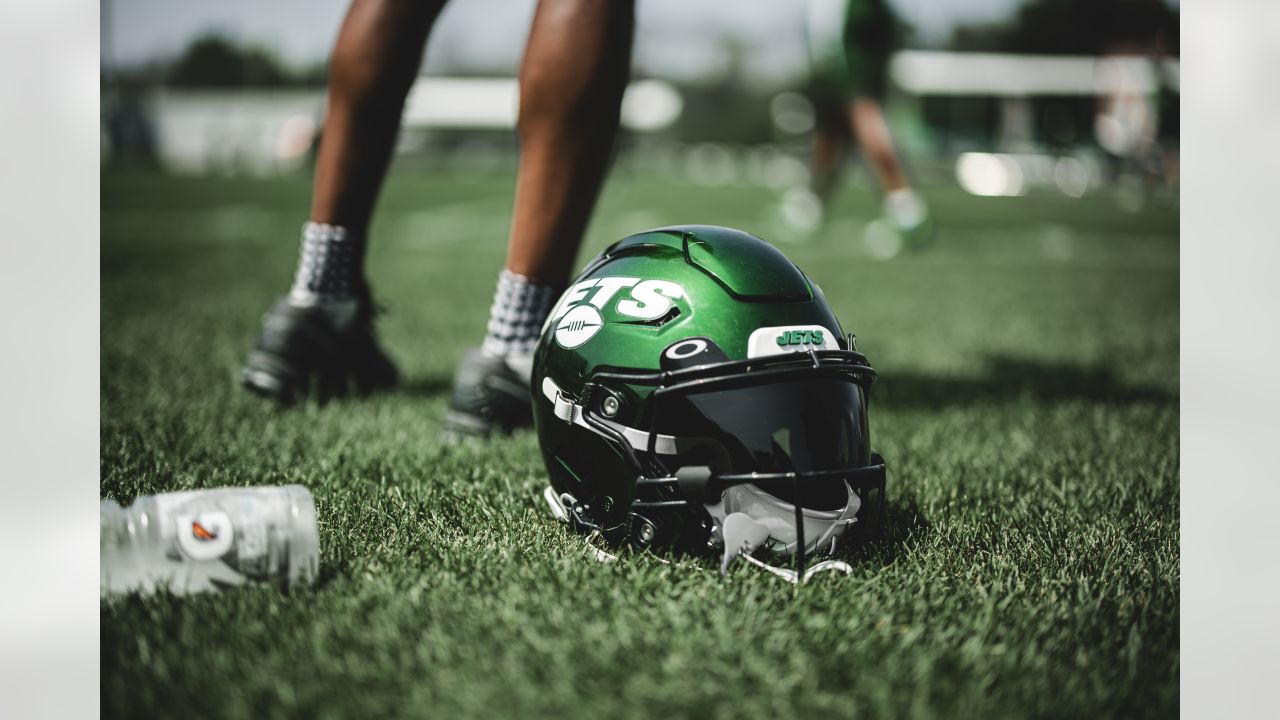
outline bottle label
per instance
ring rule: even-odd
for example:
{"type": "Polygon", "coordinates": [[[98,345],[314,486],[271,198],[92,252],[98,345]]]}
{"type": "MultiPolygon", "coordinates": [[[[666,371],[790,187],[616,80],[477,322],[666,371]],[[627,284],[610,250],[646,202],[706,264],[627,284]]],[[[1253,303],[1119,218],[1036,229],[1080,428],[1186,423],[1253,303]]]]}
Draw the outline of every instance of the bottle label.
{"type": "Polygon", "coordinates": [[[197,513],[181,512],[176,514],[176,533],[179,547],[185,556],[197,561],[218,559],[232,547],[235,537],[235,528],[228,513],[218,510],[204,510],[197,513]]]}
{"type": "MultiPolygon", "coordinates": [[[[250,579],[254,558],[245,554],[246,529],[252,531],[255,523],[246,516],[258,505],[250,498],[216,490],[212,491],[185,491],[156,495],[157,515],[173,534],[168,557],[172,563],[189,564],[175,579],[184,593],[241,586],[250,579]]],[[[266,566],[265,556],[258,564],[266,566]]]]}

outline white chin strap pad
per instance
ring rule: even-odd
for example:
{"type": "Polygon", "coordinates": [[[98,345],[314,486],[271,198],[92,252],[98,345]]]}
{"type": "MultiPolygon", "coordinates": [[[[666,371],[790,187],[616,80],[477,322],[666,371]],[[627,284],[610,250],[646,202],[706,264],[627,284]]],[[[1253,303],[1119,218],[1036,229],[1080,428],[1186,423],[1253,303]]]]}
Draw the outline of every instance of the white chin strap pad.
{"type": "Polygon", "coordinates": [[[744,513],[737,512],[727,515],[722,524],[722,535],[724,542],[724,552],[721,567],[721,576],[725,575],[730,564],[738,555],[748,555],[767,540],[770,534],[768,528],[744,513]]]}
{"type": "MultiPolygon", "coordinates": [[[[742,485],[729,488],[718,503],[706,506],[709,513],[719,522],[725,547],[721,573],[726,572],[733,559],[741,555],[749,555],[757,548],[767,543],[774,549],[791,556],[798,551],[798,537],[795,524],[795,507],[753,485],[742,485]]],[[[821,554],[834,547],[836,541],[854,521],[861,504],[860,498],[846,485],[848,500],[844,508],[829,511],[809,509],[802,509],[806,553],[821,554]]]]}

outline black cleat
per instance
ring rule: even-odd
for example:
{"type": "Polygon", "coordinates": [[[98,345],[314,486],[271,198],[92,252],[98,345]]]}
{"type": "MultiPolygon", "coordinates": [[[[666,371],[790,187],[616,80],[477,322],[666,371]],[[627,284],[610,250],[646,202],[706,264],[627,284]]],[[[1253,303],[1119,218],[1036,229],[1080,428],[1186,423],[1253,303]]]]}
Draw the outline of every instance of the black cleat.
{"type": "Polygon", "coordinates": [[[495,431],[508,434],[518,429],[532,426],[532,402],[528,377],[515,370],[505,359],[485,355],[478,347],[465,352],[455,375],[451,402],[445,417],[445,436],[454,440],[463,437],[487,437],[495,431]]]}
{"type": "Polygon", "coordinates": [[[358,302],[351,320],[340,327],[326,310],[316,307],[301,307],[291,304],[287,297],[278,299],[264,317],[262,333],[243,370],[242,383],[250,391],[288,405],[313,392],[320,402],[347,395],[352,389],[362,395],[394,386],[398,376],[395,366],[378,345],[373,326],[374,309],[372,302],[366,299],[358,302]]]}

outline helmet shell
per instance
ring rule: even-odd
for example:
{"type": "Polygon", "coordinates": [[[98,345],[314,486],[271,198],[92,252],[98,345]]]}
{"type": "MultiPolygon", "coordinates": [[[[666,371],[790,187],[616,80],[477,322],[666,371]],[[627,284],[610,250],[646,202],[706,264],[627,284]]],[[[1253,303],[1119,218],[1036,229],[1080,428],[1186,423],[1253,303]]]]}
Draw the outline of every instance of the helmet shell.
{"type": "MultiPolygon", "coordinates": [[[[710,340],[730,360],[748,359],[750,335],[760,327],[819,326],[832,334],[840,348],[848,350],[840,324],[820,291],[799,268],[769,243],[747,232],[716,226],[690,225],[661,228],[623,238],[594,258],[568,288],[549,316],[535,352],[532,377],[535,425],[553,488],[580,499],[597,498],[611,507],[595,508],[603,515],[623,512],[633,495],[634,472],[616,448],[589,430],[563,421],[554,415],[554,403],[543,394],[548,378],[563,396],[582,401],[584,386],[600,371],[660,372],[664,350],[690,337],[710,340]]],[[[633,427],[647,428],[650,387],[630,385],[610,388],[617,422],[633,427]]],[[[597,404],[605,399],[599,396],[588,399],[597,404]]]]}

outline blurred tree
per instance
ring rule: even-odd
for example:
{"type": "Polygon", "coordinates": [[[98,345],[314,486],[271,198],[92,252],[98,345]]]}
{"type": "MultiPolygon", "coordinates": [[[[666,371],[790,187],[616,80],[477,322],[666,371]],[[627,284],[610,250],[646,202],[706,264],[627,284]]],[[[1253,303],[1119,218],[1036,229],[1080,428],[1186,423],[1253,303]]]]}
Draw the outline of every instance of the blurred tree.
{"type": "Polygon", "coordinates": [[[736,37],[723,33],[709,40],[718,48],[722,62],[718,68],[701,79],[680,84],[680,90],[684,98],[684,108],[674,130],[675,137],[687,142],[714,142],[736,144],[754,144],[772,141],[773,128],[768,109],[768,101],[773,93],[767,89],[760,89],[751,81],[746,59],[752,49],[736,37]]]}
{"type": "Polygon", "coordinates": [[[263,48],[242,46],[220,35],[210,34],[196,39],[174,63],[168,75],[168,84],[180,87],[270,87],[294,84],[295,79],[273,54],[263,48]]]}
{"type": "Polygon", "coordinates": [[[1021,8],[1015,18],[1007,23],[960,26],[952,33],[951,49],[966,51],[998,51],[1033,54],[1096,55],[1122,47],[1136,52],[1143,47],[1153,49],[1157,38],[1161,38],[1163,53],[1178,56],[1178,11],[1163,0],[1033,0],[1021,8]]]}

